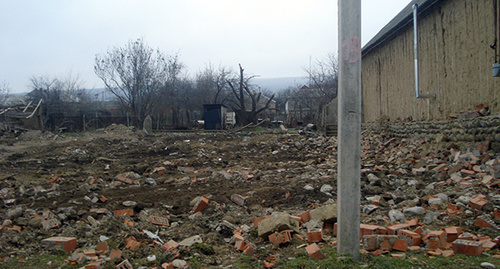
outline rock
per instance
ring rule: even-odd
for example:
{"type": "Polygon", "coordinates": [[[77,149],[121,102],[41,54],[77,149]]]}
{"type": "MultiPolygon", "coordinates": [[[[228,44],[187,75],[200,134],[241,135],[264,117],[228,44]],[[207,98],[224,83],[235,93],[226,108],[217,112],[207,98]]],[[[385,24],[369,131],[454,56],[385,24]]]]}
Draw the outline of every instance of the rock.
{"type": "Polygon", "coordinates": [[[310,191],[314,190],[314,187],[309,184],[308,184],[303,187],[303,188],[308,191],[310,191]]]}
{"type": "Polygon", "coordinates": [[[437,221],[440,214],[439,212],[427,212],[425,216],[423,222],[424,224],[429,225],[433,223],[435,221],[437,221]]]}
{"type": "Polygon", "coordinates": [[[432,198],[428,200],[429,205],[436,205],[444,203],[442,202],[444,201],[440,198],[432,198]]]}
{"type": "Polygon", "coordinates": [[[496,267],[496,266],[492,264],[487,262],[484,262],[480,264],[481,268],[491,269],[495,269],[496,267]]]}
{"type": "MultiPolygon", "coordinates": [[[[266,238],[272,233],[290,229],[299,232],[299,226],[300,218],[293,217],[287,214],[280,214],[278,215],[274,215],[259,222],[258,225],[258,236],[261,237],[266,238]]],[[[311,217],[312,220],[312,214],[311,217]]]]}
{"type": "Polygon", "coordinates": [[[390,210],[389,213],[389,217],[392,223],[393,222],[404,222],[405,220],[405,216],[401,211],[397,210],[390,210]]]}
{"type": "Polygon", "coordinates": [[[368,214],[368,215],[374,212],[379,208],[378,206],[371,204],[372,205],[367,205],[363,207],[363,214],[368,214]]]}
{"type": "Polygon", "coordinates": [[[324,222],[327,221],[332,221],[337,219],[337,205],[335,204],[330,204],[314,209],[310,211],[310,216],[312,220],[319,220],[324,222]]]}
{"type": "Polygon", "coordinates": [[[303,223],[303,227],[306,228],[307,231],[317,230],[321,230],[323,227],[323,223],[317,220],[311,220],[304,224],[303,223]]]}
{"type": "Polygon", "coordinates": [[[335,189],[330,185],[328,184],[324,184],[321,188],[320,191],[324,193],[329,193],[335,189]]]}
{"type": "Polygon", "coordinates": [[[135,207],[137,204],[137,202],[133,201],[125,201],[122,203],[124,206],[131,207],[135,207]]]}
{"type": "Polygon", "coordinates": [[[7,211],[7,218],[12,219],[18,218],[19,217],[23,215],[23,209],[21,207],[18,207],[11,209],[7,211]]]}
{"type": "Polygon", "coordinates": [[[415,206],[416,207],[407,208],[403,210],[403,213],[411,216],[415,216],[427,213],[423,207],[415,206]]]}
{"type": "Polygon", "coordinates": [[[455,203],[461,203],[465,205],[468,205],[470,200],[472,199],[472,197],[463,195],[463,196],[458,197],[455,201],[455,203]]]}
{"type": "Polygon", "coordinates": [[[157,182],[152,178],[146,178],[145,181],[146,184],[153,186],[157,186],[157,182]]]}
{"type": "Polygon", "coordinates": [[[29,226],[35,228],[42,228],[42,221],[44,221],[44,218],[40,216],[32,218],[29,222],[29,226]]]}
{"type": "Polygon", "coordinates": [[[183,260],[179,259],[176,259],[172,261],[172,265],[176,268],[184,268],[187,264],[187,262],[183,260]]]}
{"type": "Polygon", "coordinates": [[[371,185],[380,185],[380,178],[379,178],[375,175],[372,173],[371,173],[367,175],[368,181],[369,181],[371,185]]]}
{"type": "Polygon", "coordinates": [[[196,243],[203,243],[203,242],[202,238],[199,235],[195,235],[195,236],[190,237],[183,240],[179,243],[180,246],[184,246],[189,247],[196,243]]]}
{"type": "Polygon", "coordinates": [[[447,203],[449,199],[448,197],[449,196],[443,193],[440,193],[436,195],[437,197],[441,199],[443,203],[447,203]]]}

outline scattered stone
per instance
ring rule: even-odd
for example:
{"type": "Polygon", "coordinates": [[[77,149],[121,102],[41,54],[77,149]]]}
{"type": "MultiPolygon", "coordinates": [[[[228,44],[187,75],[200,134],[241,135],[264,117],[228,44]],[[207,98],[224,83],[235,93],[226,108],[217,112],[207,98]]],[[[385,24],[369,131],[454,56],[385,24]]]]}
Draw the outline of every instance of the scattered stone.
{"type": "Polygon", "coordinates": [[[407,208],[403,210],[403,213],[412,216],[416,216],[421,215],[426,213],[426,211],[423,207],[415,206],[416,207],[407,208]]]}
{"type": "Polygon", "coordinates": [[[406,218],[405,217],[405,216],[401,211],[397,210],[390,210],[389,213],[389,217],[392,223],[393,222],[404,222],[406,218]]]}

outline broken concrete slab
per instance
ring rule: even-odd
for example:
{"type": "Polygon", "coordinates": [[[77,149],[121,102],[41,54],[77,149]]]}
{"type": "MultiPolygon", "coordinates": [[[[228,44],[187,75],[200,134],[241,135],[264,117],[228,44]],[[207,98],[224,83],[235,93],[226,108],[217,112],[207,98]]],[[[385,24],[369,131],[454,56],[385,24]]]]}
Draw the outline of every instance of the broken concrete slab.
{"type": "Polygon", "coordinates": [[[260,237],[267,238],[271,234],[275,232],[279,232],[285,230],[292,230],[296,232],[299,232],[300,217],[297,217],[286,214],[281,214],[277,215],[274,215],[268,218],[261,220],[258,224],[258,236],[260,237]]]}

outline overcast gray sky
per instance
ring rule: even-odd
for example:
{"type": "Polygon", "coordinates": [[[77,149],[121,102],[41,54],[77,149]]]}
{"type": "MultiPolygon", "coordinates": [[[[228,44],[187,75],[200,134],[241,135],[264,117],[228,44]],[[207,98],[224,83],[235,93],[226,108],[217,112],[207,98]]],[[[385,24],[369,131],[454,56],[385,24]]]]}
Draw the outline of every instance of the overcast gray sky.
{"type": "MultiPolygon", "coordinates": [[[[0,81],[6,81],[13,92],[28,91],[29,77],[36,76],[65,77],[69,74],[78,75],[86,88],[102,88],[102,84],[93,71],[95,54],[104,54],[110,48],[123,46],[130,40],[141,38],[152,48],[158,48],[166,54],[179,54],[181,62],[185,64],[187,73],[193,75],[202,70],[210,63],[216,67],[220,65],[236,69],[240,62],[248,74],[258,75],[263,78],[304,76],[303,67],[309,67],[309,61],[324,58],[328,53],[337,52],[337,1],[331,0],[127,0],[0,0],[0,81]]],[[[366,43],[399,12],[408,4],[411,0],[362,0],[362,44],[366,43]]]]}

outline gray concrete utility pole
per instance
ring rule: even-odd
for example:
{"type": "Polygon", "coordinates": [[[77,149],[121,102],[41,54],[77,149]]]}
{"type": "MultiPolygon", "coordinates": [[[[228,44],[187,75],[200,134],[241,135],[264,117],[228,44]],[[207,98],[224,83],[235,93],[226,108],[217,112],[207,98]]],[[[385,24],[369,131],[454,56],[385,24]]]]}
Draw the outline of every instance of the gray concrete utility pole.
{"type": "Polygon", "coordinates": [[[339,0],[339,82],[338,131],[338,204],[337,249],[339,254],[349,254],[356,260],[360,259],[359,245],[360,233],[360,195],[361,123],[361,5],[361,0],[339,0]]]}

